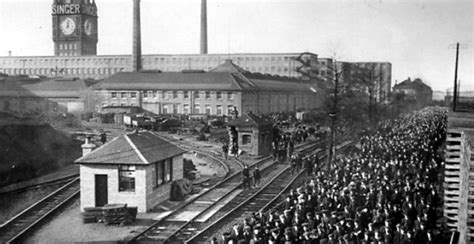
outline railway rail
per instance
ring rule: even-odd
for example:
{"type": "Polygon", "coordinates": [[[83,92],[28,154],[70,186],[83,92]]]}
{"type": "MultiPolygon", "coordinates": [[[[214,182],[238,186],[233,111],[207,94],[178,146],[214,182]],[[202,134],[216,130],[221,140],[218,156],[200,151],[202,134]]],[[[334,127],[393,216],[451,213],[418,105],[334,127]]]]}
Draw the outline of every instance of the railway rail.
{"type": "Polygon", "coordinates": [[[62,177],[39,183],[27,186],[17,188],[12,190],[0,191],[0,197],[5,197],[37,189],[48,186],[60,185],[64,185],[65,183],[69,182],[73,179],[79,177],[79,174],[71,174],[73,175],[69,175],[62,177]]]}
{"type": "Polygon", "coordinates": [[[0,229],[0,243],[20,243],[31,230],[39,225],[40,223],[63,207],[72,200],[78,197],[80,189],[79,177],[74,178],[68,183],[54,192],[50,194],[4,223],[0,229]]]}
{"type": "MultiPolygon", "coordinates": [[[[263,187],[256,191],[249,197],[242,197],[234,199],[230,205],[231,209],[217,220],[192,236],[186,236],[186,238],[179,238],[171,239],[170,243],[176,243],[180,242],[191,243],[203,243],[211,239],[217,232],[237,219],[240,218],[250,217],[250,214],[261,211],[265,211],[279,204],[276,203],[282,202],[282,196],[304,171],[300,171],[294,175],[291,174],[291,167],[288,166],[283,169],[263,186],[263,187]]],[[[320,159],[324,158],[326,155],[321,155],[325,150],[318,149],[315,153],[320,159]]],[[[350,144],[349,142],[344,142],[336,148],[340,149],[350,144]]]]}
{"type": "MultiPolygon", "coordinates": [[[[166,243],[184,242],[184,239],[190,236],[201,228],[201,225],[205,225],[206,220],[199,222],[195,220],[202,218],[206,219],[205,215],[210,216],[217,213],[211,211],[218,205],[222,205],[231,200],[240,193],[242,184],[241,180],[240,171],[231,175],[204,194],[197,198],[187,206],[176,211],[158,221],[142,232],[130,240],[129,242],[133,243],[153,241],[157,242],[166,243]],[[185,220],[178,220],[181,215],[186,212],[194,212],[194,216],[185,220]],[[216,200],[215,195],[221,195],[216,200]]],[[[268,156],[252,164],[248,168],[252,168],[258,165],[261,170],[263,175],[268,171],[272,171],[274,164],[272,157],[268,156]]],[[[313,142],[311,143],[301,144],[296,147],[296,150],[308,151],[318,146],[320,142],[313,142]]],[[[234,158],[231,160],[241,161],[234,158]]]]}

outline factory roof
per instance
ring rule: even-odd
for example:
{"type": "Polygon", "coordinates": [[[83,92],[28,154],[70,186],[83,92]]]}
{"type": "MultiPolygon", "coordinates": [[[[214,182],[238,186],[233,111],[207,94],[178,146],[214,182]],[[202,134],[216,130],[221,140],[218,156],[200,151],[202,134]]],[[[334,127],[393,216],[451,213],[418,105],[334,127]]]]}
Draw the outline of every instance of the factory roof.
{"type": "Polygon", "coordinates": [[[118,164],[141,165],[147,165],[169,158],[185,153],[184,150],[156,135],[149,132],[139,132],[141,133],[125,134],[115,138],[97,149],[78,159],[74,162],[81,164],[118,164]]]}
{"type": "Polygon", "coordinates": [[[80,92],[88,89],[83,80],[75,79],[60,80],[39,78],[34,79],[30,78],[19,79],[18,77],[3,77],[0,80],[0,96],[7,97],[5,96],[12,97],[10,96],[19,97],[34,97],[57,98],[76,98],[80,97],[80,92]]]}
{"type": "Polygon", "coordinates": [[[229,126],[248,127],[257,127],[270,126],[273,124],[272,123],[265,120],[260,117],[259,116],[252,113],[247,113],[229,122],[229,126]]]}
{"type": "Polygon", "coordinates": [[[229,61],[215,68],[209,72],[139,72],[126,72],[118,73],[108,78],[93,87],[97,90],[121,90],[144,90],[148,89],[153,90],[213,90],[220,91],[261,90],[272,91],[276,90],[285,91],[315,92],[316,89],[315,84],[305,80],[294,79],[294,78],[252,73],[246,71],[229,61]]]}

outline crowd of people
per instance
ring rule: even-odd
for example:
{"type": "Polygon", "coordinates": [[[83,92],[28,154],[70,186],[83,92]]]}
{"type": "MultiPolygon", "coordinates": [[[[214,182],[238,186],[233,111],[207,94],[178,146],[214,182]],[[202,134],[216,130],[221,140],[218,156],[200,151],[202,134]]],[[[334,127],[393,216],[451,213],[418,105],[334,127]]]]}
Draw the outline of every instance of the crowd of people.
{"type": "Polygon", "coordinates": [[[399,119],[380,123],[376,131],[361,138],[357,148],[343,155],[338,155],[330,164],[319,162],[314,157],[308,162],[304,160],[302,168],[307,170],[307,180],[304,185],[291,191],[283,204],[283,209],[255,213],[243,222],[235,223],[232,229],[224,233],[212,242],[221,243],[385,243],[443,243],[444,227],[441,220],[442,196],[441,186],[443,159],[439,152],[445,139],[446,123],[446,112],[439,108],[428,108],[401,116],[399,119]]]}

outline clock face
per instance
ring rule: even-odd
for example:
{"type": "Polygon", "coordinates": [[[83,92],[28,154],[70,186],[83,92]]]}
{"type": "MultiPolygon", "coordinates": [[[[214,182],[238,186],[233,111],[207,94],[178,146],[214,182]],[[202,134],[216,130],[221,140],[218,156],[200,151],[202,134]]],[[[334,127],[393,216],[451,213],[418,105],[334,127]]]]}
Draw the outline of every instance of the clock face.
{"type": "Polygon", "coordinates": [[[73,19],[68,17],[63,20],[60,25],[61,31],[62,31],[64,35],[71,35],[74,31],[76,27],[76,25],[73,19]]]}
{"type": "Polygon", "coordinates": [[[90,36],[92,33],[92,21],[89,19],[87,19],[84,23],[84,30],[85,34],[90,36]]]}

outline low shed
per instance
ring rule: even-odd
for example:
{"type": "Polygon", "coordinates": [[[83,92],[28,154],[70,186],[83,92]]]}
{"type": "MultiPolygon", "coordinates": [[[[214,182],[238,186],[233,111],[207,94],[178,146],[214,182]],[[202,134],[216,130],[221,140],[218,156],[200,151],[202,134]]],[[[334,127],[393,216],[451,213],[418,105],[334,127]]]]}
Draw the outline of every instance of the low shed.
{"type": "Polygon", "coordinates": [[[125,134],[115,138],[102,146],[78,159],[74,162],[80,164],[81,200],[81,209],[88,207],[99,207],[111,203],[125,203],[129,206],[138,207],[138,212],[145,212],[168,198],[170,194],[171,182],[183,178],[183,156],[184,150],[156,135],[150,132],[142,132],[144,133],[125,134]]]}

